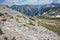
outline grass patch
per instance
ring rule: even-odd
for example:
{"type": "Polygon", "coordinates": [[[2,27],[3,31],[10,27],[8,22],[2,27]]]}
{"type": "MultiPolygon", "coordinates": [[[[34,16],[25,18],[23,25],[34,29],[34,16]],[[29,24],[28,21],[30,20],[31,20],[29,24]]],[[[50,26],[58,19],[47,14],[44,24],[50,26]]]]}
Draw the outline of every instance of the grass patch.
{"type": "Polygon", "coordinates": [[[21,17],[23,16],[17,15],[17,17],[21,17]]]}
{"type": "Polygon", "coordinates": [[[16,21],[20,23],[19,19],[17,18],[16,17],[16,21]]]}
{"type": "Polygon", "coordinates": [[[17,22],[19,19],[16,18],[17,22]]]}
{"type": "Polygon", "coordinates": [[[60,18],[45,18],[49,20],[53,20],[60,21],[60,18]]]}
{"type": "Polygon", "coordinates": [[[4,37],[4,40],[8,40],[8,38],[6,37],[4,37]]]}
{"type": "Polygon", "coordinates": [[[8,13],[5,13],[5,15],[8,15],[8,13]]]}
{"type": "Polygon", "coordinates": [[[52,22],[50,20],[56,21],[57,23],[60,22],[60,18],[50,18],[45,16],[41,16],[40,18],[39,16],[39,20],[42,20],[37,22],[39,23],[38,24],[54,32],[60,36],[60,26],[58,24],[54,25],[48,24],[49,23],[45,23],[42,21],[48,20],[47,22],[52,22]]]}
{"type": "Polygon", "coordinates": [[[23,26],[26,26],[24,23],[23,26]]]}
{"type": "Polygon", "coordinates": [[[0,16],[3,16],[5,14],[0,13],[0,16]]]}
{"type": "Polygon", "coordinates": [[[1,29],[0,27],[0,35],[4,34],[2,30],[1,29]]]}
{"type": "Polygon", "coordinates": [[[51,30],[56,33],[60,36],[60,27],[57,27],[53,25],[45,24],[47,23],[38,22],[38,24],[45,27],[50,30],[51,30]]]}
{"type": "Polygon", "coordinates": [[[7,19],[3,19],[1,20],[5,22],[6,20],[7,19]]]}
{"type": "Polygon", "coordinates": [[[42,19],[51,20],[55,20],[60,22],[60,18],[51,18],[42,16],[38,18],[42,19]]]}
{"type": "Polygon", "coordinates": [[[13,19],[13,16],[10,16],[11,19],[13,19]]]}
{"type": "Polygon", "coordinates": [[[16,38],[14,36],[12,40],[16,40],[16,38]]]}
{"type": "Polygon", "coordinates": [[[29,21],[29,25],[35,26],[35,24],[31,21],[29,21]]]}
{"type": "Polygon", "coordinates": [[[28,19],[35,21],[35,19],[31,18],[28,19]]]}

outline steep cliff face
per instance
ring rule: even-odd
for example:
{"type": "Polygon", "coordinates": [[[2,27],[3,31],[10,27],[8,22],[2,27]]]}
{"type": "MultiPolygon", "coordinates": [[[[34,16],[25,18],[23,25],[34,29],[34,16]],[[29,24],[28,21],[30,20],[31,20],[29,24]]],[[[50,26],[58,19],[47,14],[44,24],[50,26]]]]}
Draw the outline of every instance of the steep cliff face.
{"type": "Polygon", "coordinates": [[[38,22],[41,21],[37,19],[32,17],[27,16],[18,12],[6,7],[5,5],[0,5],[0,40],[60,40],[60,36],[59,36],[53,32],[49,30],[44,27],[42,27],[41,24],[40,26],[38,22]]]}

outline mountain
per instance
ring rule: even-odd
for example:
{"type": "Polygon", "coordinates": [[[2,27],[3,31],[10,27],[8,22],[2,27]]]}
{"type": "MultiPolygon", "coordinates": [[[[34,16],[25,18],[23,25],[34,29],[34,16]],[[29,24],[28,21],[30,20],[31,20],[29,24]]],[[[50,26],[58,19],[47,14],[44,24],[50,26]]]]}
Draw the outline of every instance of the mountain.
{"type": "Polygon", "coordinates": [[[42,8],[43,15],[45,12],[45,16],[50,17],[60,17],[60,6],[56,6],[58,7],[47,7],[43,9],[42,8]]]}
{"type": "Polygon", "coordinates": [[[31,16],[40,16],[45,13],[42,12],[48,11],[45,9],[49,7],[50,9],[50,7],[53,8],[54,11],[54,7],[60,7],[60,4],[58,3],[51,3],[51,4],[39,5],[14,5],[10,7],[11,9],[16,10],[21,13],[31,16]]]}
{"type": "Polygon", "coordinates": [[[51,3],[51,5],[58,6],[60,6],[60,3],[51,3]]]}
{"type": "Polygon", "coordinates": [[[53,32],[47,29],[39,24],[40,20],[39,20],[36,18],[31,17],[24,14],[23,14],[11,9],[5,5],[1,4],[0,5],[0,40],[60,40],[60,36],[59,36],[53,32]]]}
{"type": "Polygon", "coordinates": [[[25,14],[28,15],[32,16],[37,15],[36,12],[37,12],[42,8],[38,5],[14,5],[10,7],[13,8],[11,9],[17,10],[17,11],[25,14]]]}

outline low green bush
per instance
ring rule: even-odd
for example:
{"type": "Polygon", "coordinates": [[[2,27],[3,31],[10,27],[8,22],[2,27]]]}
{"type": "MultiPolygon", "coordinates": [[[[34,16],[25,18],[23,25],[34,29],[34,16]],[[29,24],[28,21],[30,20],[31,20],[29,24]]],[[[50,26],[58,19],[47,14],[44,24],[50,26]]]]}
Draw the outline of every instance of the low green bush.
{"type": "Polygon", "coordinates": [[[6,37],[4,37],[4,40],[8,40],[8,38],[6,37]]]}
{"type": "Polygon", "coordinates": [[[35,21],[35,19],[31,18],[28,19],[35,21]]]}
{"type": "Polygon", "coordinates": [[[29,25],[31,25],[35,26],[35,24],[31,21],[29,21],[29,25]]]}
{"type": "Polygon", "coordinates": [[[2,21],[6,21],[6,19],[2,19],[2,21]]]}
{"type": "Polygon", "coordinates": [[[5,14],[0,13],[0,16],[3,16],[5,14]]]}
{"type": "Polygon", "coordinates": [[[12,40],[16,40],[16,38],[14,36],[12,40]]]}
{"type": "Polygon", "coordinates": [[[2,30],[1,29],[0,27],[0,35],[4,34],[2,30]]]}

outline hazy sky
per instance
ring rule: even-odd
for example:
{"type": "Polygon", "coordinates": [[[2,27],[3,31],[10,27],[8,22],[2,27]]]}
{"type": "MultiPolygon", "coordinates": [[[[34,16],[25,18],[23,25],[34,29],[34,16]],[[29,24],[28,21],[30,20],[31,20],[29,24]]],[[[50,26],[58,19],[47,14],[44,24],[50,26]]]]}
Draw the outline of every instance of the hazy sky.
{"type": "Polygon", "coordinates": [[[13,5],[15,4],[20,5],[41,5],[54,3],[60,3],[60,0],[0,0],[0,4],[3,3],[1,4],[13,5]]]}

